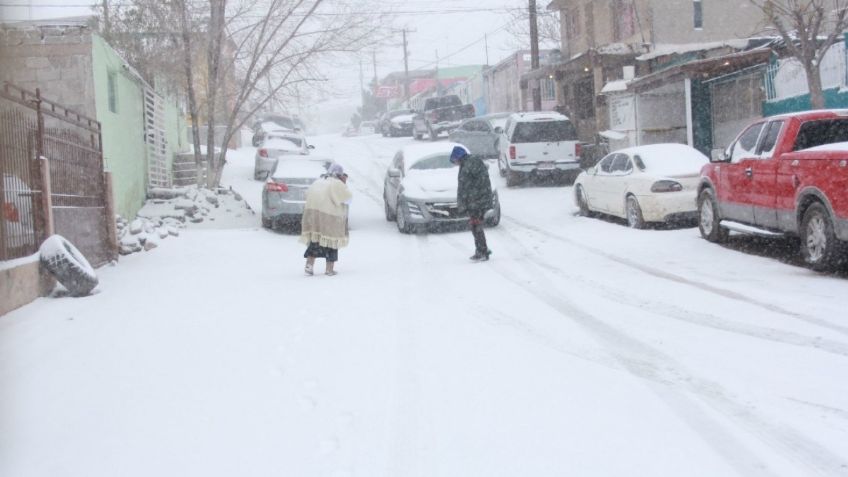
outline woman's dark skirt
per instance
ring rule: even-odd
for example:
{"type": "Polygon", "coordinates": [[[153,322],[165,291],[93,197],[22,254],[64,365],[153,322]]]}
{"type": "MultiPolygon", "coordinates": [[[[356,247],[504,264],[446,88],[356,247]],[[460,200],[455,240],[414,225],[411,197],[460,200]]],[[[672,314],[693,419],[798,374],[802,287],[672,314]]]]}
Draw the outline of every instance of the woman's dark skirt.
{"type": "Polygon", "coordinates": [[[304,258],[324,258],[328,262],[334,262],[338,261],[338,249],[321,246],[318,242],[311,242],[304,254],[304,258]]]}

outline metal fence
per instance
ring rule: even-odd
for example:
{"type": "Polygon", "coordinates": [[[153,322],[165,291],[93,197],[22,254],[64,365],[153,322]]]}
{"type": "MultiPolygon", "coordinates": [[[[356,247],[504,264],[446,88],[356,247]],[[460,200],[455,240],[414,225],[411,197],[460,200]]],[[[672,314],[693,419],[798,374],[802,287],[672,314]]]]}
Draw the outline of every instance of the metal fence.
{"type": "Polygon", "coordinates": [[[0,92],[0,170],[3,176],[3,210],[0,240],[0,260],[18,258],[35,252],[42,240],[52,233],[58,233],[69,239],[95,266],[104,263],[112,257],[108,198],[103,169],[101,131],[99,122],[43,98],[38,90],[31,92],[6,83],[0,92]]]}

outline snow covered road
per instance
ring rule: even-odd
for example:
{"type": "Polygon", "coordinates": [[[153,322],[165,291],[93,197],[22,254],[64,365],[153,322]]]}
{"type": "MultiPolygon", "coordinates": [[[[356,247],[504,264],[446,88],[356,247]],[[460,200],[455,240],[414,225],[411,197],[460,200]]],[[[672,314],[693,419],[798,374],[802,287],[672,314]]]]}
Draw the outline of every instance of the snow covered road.
{"type": "MultiPolygon", "coordinates": [[[[500,226],[487,232],[494,255],[489,263],[469,263],[473,243],[469,231],[403,236],[382,216],[382,177],[394,152],[409,140],[375,137],[315,137],[316,153],[336,158],[349,170],[355,197],[351,213],[351,246],[341,251],[337,277],[303,277],[303,248],[292,235],[255,228],[190,230],[150,253],[128,256],[116,267],[101,269],[100,293],[84,299],[44,299],[0,318],[0,476],[271,476],[550,476],[835,476],[848,474],[848,285],[845,278],[817,274],[774,258],[769,245],[750,253],[706,243],[694,228],[634,231],[611,221],[575,217],[570,187],[500,188],[504,218],[500,226]]],[[[258,210],[262,184],[252,180],[252,149],[231,156],[224,179],[258,210]]]]}

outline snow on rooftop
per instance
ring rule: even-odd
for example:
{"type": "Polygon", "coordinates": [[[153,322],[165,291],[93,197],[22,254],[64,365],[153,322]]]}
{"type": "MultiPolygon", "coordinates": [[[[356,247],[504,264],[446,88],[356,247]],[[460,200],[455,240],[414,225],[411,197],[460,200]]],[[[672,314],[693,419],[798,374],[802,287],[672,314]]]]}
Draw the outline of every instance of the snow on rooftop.
{"type": "Polygon", "coordinates": [[[697,43],[675,44],[659,44],[655,45],[653,51],[643,54],[635,59],[645,61],[672,54],[683,54],[696,51],[709,50],[724,47],[728,47],[741,50],[747,47],[749,43],[749,39],[738,39],[724,41],[697,43]]]}
{"type": "Polygon", "coordinates": [[[601,91],[602,94],[607,93],[619,92],[626,91],[630,80],[614,80],[616,81],[611,81],[606,84],[601,91]]]}

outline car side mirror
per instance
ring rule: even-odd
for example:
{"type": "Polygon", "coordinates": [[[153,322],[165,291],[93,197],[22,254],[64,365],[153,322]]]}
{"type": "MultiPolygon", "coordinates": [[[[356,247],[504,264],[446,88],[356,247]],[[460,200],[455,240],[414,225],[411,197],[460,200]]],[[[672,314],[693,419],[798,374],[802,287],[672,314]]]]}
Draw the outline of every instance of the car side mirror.
{"type": "Polygon", "coordinates": [[[399,169],[395,168],[390,168],[388,171],[388,176],[393,178],[397,178],[401,177],[401,172],[399,169]]]}
{"type": "Polygon", "coordinates": [[[494,132],[499,135],[503,133],[503,128],[499,126],[494,128],[494,132]]]}
{"type": "Polygon", "coordinates": [[[315,146],[313,145],[308,145],[307,148],[310,149],[315,149],[315,146]]]}
{"type": "Polygon", "coordinates": [[[727,162],[729,158],[726,150],[722,149],[712,149],[710,158],[711,162],[727,162]]]}

